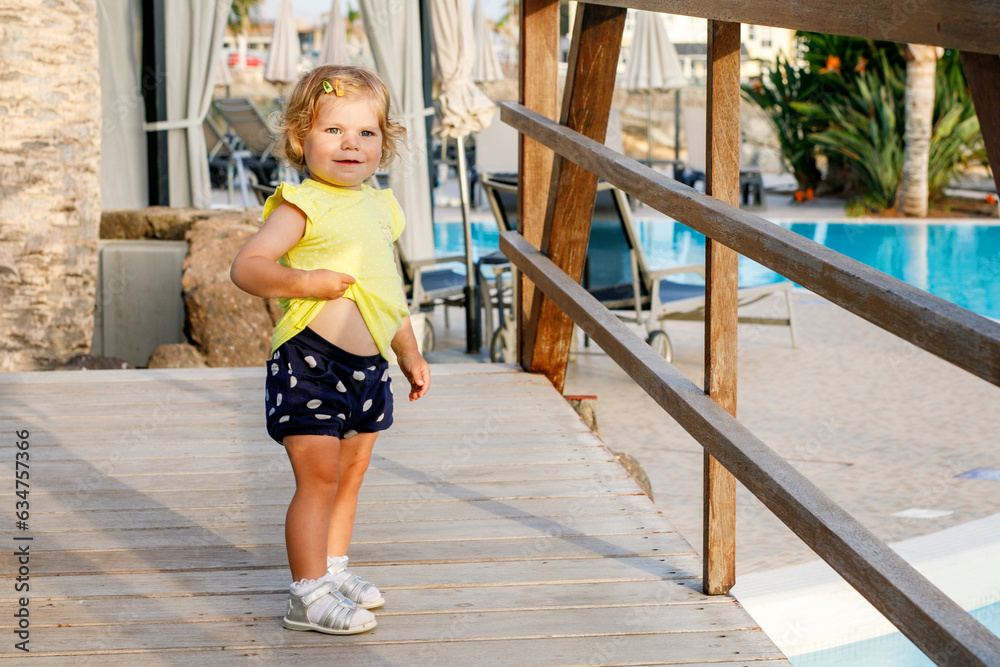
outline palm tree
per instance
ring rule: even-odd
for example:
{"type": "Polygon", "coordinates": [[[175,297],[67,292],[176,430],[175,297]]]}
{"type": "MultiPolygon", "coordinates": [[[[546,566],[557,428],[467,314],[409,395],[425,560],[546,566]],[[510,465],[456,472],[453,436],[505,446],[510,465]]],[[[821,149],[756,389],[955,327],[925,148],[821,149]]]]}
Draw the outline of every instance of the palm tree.
{"type": "Polygon", "coordinates": [[[19,0],[5,5],[8,14],[29,17],[18,23],[16,51],[6,47],[0,58],[0,67],[6,79],[0,97],[0,105],[5,109],[0,176],[4,189],[0,211],[0,283],[3,287],[0,311],[0,371],[37,370],[62,364],[72,356],[90,352],[93,332],[101,209],[100,189],[101,93],[98,72],[98,3],[94,0],[82,0],[70,7],[19,0]]]}
{"type": "Polygon", "coordinates": [[[256,17],[257,11],[262,0],[232,0],[231,8],[228,25],[233,34],[237,36],[237,67],[246,67],[247,45],[249,30],[256,17]]]}
{"type": "Polygon", "coordinates": [[[936,67],[939,55],[936,47],[910,44],[906,48],[907,56],[905,100],[905,148],[902,181],[896,208],[905,216],[926,217],[928,209],[928,171],[934,112],[936,67]]]}

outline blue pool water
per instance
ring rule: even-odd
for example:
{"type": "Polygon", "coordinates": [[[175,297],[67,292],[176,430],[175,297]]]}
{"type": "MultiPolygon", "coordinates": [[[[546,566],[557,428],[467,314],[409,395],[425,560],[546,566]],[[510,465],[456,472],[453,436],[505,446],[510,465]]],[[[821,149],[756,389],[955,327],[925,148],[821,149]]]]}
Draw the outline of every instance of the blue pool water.
{"type": "MultiPolygon", "coordinates": [[[[934,663],[900,633],[886,635],[825,650],[790,657],[789,659],[795,667],[933,667],[934,663]]],[[[1000,634],[1000,602],[975,610],[970,613],[993,633],[1000,634]]]]}
{"type": "MultiPolygon", "coordinates": [[[[881,224],[803,223],[782,223],[787,228],[899,279],[985,316],[1000,319],[1000,225],[881,224]]],[[[688,264],[704,264],[705,237],[682,224],[668,221],[637,221],[638,233],[652,268],[665,268],[688,264]]],[[[592,228],[587,279],[593,288],[629,282],[630,272],[624,237],[617,220],[595,220],[592,228]]],[[[462,253],[464,247],[461,223],[437,223],[436,228],[438,254],[462,253]]],[[[753,285],[782,281],[782,276],[741,256],[739,267],[741,284],[753,285]]],[[[478,256],[499,247],[496,225],[475,223],[473,227],[474,254],[478,256]]],[[[695,273],[675,278],[680,281],[699,282],[700,278],[695,273]]]]}

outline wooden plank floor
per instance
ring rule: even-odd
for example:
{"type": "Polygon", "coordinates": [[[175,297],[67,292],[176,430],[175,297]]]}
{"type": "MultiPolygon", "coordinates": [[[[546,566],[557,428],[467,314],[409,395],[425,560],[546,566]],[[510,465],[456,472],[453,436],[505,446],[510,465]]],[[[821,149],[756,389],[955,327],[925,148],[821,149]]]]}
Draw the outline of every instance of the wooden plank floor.
{"type": "Polygon", "coordinates": [[[294,483],[284,452],[263,430],[263,374],[257,369],[0,373],[5,517],[0,622],[0,655],[47,664],[291,664],[299,657],[319,664],[390,665],[768,664],[790,665],[734,599],[700,594],[700,559],[545,379],[502,365],[434,365],[432,390],[419,403],[397,402],[395,426],[380,437],[362,493],[351,557],[358,572],[379,586],[387,599],[374,632],[346,637],[287,631],[280,626],[289,579],[283,543],[283,517],[294,483]],[[30,514],[27,532],[14,529],[15,431],[29,430],[30,514]],[[30,544],[30,654],[16,651],[17,569],[14,547],[30,544]]]}

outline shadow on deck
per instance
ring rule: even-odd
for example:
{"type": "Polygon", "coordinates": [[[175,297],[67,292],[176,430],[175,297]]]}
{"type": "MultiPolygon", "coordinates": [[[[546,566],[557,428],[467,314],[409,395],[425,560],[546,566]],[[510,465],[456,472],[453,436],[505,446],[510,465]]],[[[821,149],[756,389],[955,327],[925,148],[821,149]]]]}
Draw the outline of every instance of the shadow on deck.
{"type": "Polygon", "coordinates": [[[16,596],[30,595],[30,654],[15,650],[13,610],[0,622],[9,639],[0,656],[73,664],[284,664],[298,658],[361,665],[747,664],[789,665],[780,652],[732,597],[701,594],[701,560],[546,380],[506,365],[433,365],[434,387],[419,403],[396,402],[396,425],[379,439],[364,487],[350,556],[358,572],[378,585],[387,599],[375,631],[347,638],[283,630],[280,625],[289,578],[283,543],[283,519],[294,485],[285,453],[263,431],[263,378],[259,369],[232,369],[21,373],[0,375],[8,489],[14,486],[14,432],[29,430],[30,514],[27,531],[8,530],[7,545],[30,545],[30,592],[13,592],[18,565],[9,548],[3,559],[4,609],[17,610],[16,596]]]}

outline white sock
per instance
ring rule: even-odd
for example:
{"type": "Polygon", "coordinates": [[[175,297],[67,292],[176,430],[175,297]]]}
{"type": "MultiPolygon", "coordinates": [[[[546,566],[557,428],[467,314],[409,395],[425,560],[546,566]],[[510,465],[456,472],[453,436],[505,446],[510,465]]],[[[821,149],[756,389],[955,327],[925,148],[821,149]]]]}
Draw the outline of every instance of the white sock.
{"type": "MultiPolygon", "coordinates": [[[[327,556],[328,570],[341,565],[345,568],[335,575],[326,575],[338,587],[347,579],[352,575],[346,568],[348,560],[348,556],[343,556],[335,557],[327,556]]],[[[372,602],[379,599],[381,595],[377,588],[373,586],[366,593],[360,602],[361,604],[372,602]]]]}
{"type": "MultiPolygon", "coordinates": [[[[332,595],[326,595],[307,608],[307,617],[310,622],[317,623],[331,606],[338,604],[338,599],[332,595]]],[[[310,592],[326,582],[327,575],[320,579],[304,579],[290,584],[290,589],[293,594],[300,596],[310,592]]],[[[358,608],[351,620],[351,627],[356,627],[366,623],[375,618],[373,614],[367,610],[358,608]]]]}
{"type": "Polygon", "coordinates": [[[332,568],[336,565],[342,564],[346,567],[349,557],[345,555],[337,557],[328,556],[327,559],[328,570],[332,568]]]}

